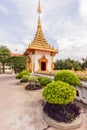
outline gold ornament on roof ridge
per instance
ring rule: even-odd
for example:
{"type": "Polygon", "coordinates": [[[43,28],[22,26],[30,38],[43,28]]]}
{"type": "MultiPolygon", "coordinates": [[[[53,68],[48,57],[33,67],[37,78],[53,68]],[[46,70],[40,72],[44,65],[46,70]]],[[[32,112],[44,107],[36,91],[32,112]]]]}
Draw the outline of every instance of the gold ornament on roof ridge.
{"type": "Polygon", "coordinates": [[[38,9],[37,10],[39,15],[41,12],[40,0],[38,2],[38,9]]]}

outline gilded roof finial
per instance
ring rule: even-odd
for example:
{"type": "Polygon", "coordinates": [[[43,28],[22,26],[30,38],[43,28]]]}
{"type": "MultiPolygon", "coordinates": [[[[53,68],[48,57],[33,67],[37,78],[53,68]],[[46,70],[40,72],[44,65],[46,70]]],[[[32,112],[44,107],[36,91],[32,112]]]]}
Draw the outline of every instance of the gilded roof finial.
{"type": "Polygon", "coordinates": [[[40,29],[41,29],[41,28],[40,15],[41,11],[40,0],[38,2],[38,10],[37,8],[38,14],[38,23],[37,30],[40,29]]]}
{"type": "Polygon", "coordinates": [[[37,10],[39,15],[41,12],[40,1],[40,0],[38,2],[38,9],[37,10]]]}

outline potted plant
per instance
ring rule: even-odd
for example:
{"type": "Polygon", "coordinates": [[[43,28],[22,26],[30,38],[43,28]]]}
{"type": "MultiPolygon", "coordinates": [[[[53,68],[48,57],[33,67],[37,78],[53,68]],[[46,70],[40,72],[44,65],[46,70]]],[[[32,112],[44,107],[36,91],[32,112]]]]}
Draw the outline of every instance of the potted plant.
{"type": "MultiPolygon", "coordinates": [[[[46,101],[46,102],[43,109],[44,114],[49,117],[58,123],[61,122],[66,123],[64,124],[70,123],[70,125],[73,124],[74,128],[80,127],[81,123],[81,119],[77,124],[75,123],[76,124],[71,123],[73,122],[79,117],[80,113],[80,107],[76,106],[77,105],[73,102],[76,96],[76,89],[72,86],[70,85],[75,85],[80,84],[80,80],[73,74],[71,72],[67,71],[63,70],[65,71],[60,72],[55,76],[54,80],[57,80],[53,82],[48,84],[47,85],[44,89],[42,93],[43,96],[46,101]],[[64,74],[61,74],[62,73],[64,74]]],[[[62,127],[62,126],[58,127],[59,128],[70,129],[68,128],[70,128],[69,124],[67,128],[67,126],[63,124],[63,127],[63,128],[62,127]]],[[[56,124],[51,122],[51,124],[49,125],[56,124]]],[[[55,125],[57,126],[57,124],[55,125]]],[[[59,123],[58,125],[59,126],[59,123]]]]}

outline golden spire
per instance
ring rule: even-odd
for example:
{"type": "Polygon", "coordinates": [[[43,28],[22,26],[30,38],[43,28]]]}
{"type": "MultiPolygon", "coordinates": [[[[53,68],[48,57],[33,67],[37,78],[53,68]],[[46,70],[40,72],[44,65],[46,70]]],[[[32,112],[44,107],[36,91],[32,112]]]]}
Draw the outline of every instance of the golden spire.
{"type": "Polygon", "coordinates": [[[40,0],[38,2],[38,10],[37,8],[38,15],[38,19],[37,30],[35,36],[33,40],[29,46],[28,50],[39,50],[48,51],[56,53],[59,51],[56,50],[50,45],[49,44],[45,38],[43,33],[42,30],[40,18],[41,10],[40,4],[40,0]]]}
{"type": "Polygon", "coordinates": [[[38,2],[38,9],[37,10],[39,15],[41,12],[40,1],[40,0],[38,2]]]}
{"type": "Polygon", "coordinates": [[[40,17],[41,11],[40,0],[38,2],[38,10],[37,8],[38,16],[38,20],[37,31],[40,29],[41,31],[41,26],[40,17]]]}

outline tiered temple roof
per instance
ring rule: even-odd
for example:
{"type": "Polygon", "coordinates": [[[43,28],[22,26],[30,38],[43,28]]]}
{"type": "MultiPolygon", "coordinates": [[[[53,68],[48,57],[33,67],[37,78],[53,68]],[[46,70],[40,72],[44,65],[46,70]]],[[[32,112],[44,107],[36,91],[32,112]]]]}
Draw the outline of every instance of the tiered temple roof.
{"type": "Polygon", "coordinates": [[[33,41],[32,41],[30,45],[29,43],[29,46],[24,54],[28,54],[26,53],[30,50],[40,50],[38,51],[42,50],[40,51],[46,51],[56,53],[58,53],[58,49],[53,49],[55,48],[51,46],[47,41],[44,36],[43,32],[42,31],[40,19],[41,8],[40,7],[40,2],[39,0],[38,9],[38,14],[39,12],[38,21],[37,30],[33,41]]]}

